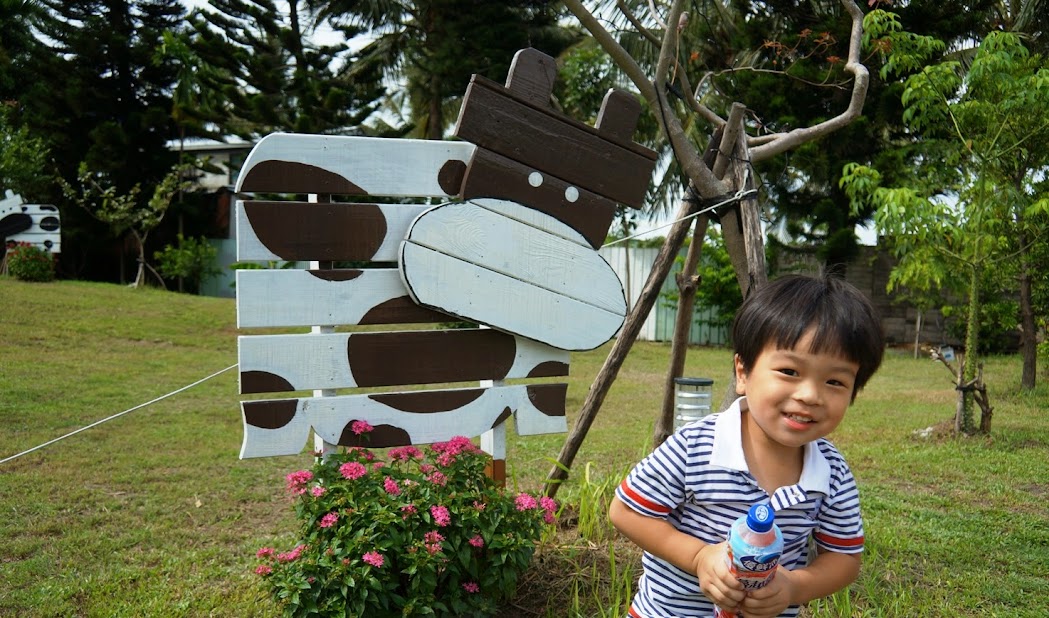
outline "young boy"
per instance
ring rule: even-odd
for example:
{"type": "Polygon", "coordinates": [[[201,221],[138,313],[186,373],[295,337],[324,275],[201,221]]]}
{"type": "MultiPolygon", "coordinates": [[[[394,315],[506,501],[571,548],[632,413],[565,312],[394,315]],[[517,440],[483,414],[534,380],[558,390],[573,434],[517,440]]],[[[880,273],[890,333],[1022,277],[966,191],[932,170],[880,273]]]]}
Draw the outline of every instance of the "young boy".
{"type": "Polygon", "coordinates": [[[778,278],[750,294],[736,316],[732,332],[737,399],[729,409],[684,426],[635,467],[618,488],[609,513],[613,525],[644,550],[642,575],[629,613],[633,618],[712,617],[715,605],[748,618],[796,616],[801,605],[846,587],[858,577],[864,538],[856,485],[847,463],[826,437],[837,427],[850,403],[880,365],[884,349],[883,333],[872,306],[856,288],[837,278],[793,275],[778,278]],[[784,549],[776,575],[767,587],[747,593],[728,570],[725,544],[731,523],[753,504],[770,502],[784,537],[784,549]],[[815,539],[816,555],[809,557],[810,536],[815,539]]]}

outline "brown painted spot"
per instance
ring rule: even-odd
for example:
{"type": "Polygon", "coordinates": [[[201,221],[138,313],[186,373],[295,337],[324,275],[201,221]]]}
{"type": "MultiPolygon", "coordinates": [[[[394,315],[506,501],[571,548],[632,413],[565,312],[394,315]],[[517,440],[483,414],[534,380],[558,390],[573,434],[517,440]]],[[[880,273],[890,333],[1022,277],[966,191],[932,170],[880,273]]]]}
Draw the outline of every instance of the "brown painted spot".
{"type": "Polygon", "coordinates": [[[491,427],[494,428],[498,426],[509,419],[513,411],[508,407],[506,407],[492,424],[491,427]]]}
{"type": "Polygon", "coordinates": [[[336,282],[350,281],[357,278],[363,274],[363,270],[351,269],[332,269],[330,270],[307,270],[309,274],[319,279],[327,281],[336,282]]]}
{"type": "Polygon", "coordinates": [[[411,331],[375,334],[358,334],[348,338],[347,355],[357,384],[362,387],[401,384],[422,384],[504,379],[513,365],[517,344],[512,336],[491,329],[471,330],[411,331]]]}
{"type": "Polygon", "coordinates": [[[406,431],[400,428],[385,424],[374,426],[372,431],[361,435],[356,435],[351,428],[356,419],[347,423],[343,430],[337,443],[341,446],[375,448],[382,448],[407,445],[412,444],[410,436],[406,431]]]}
{"type": "Polygon", "coordinates": [[[540,377],[564,376],[569,374],[569,364],[557,361],[547,361],[537,365],[528,373],[527,377],[531,378],[540,377]]]}
{"type": "Polygon", "coordinates": [[[443,164],[438,174],[438,183],[442,190],[449,195],[455,196],[459,195],[462,186],[462,182],[466,172],[467,166],[465,162],[458,160],[450,160],[443,164]]]}
{"type": "Polygon", "coordinates": [[[456,410],[474,401],[483,395],[486,389],[463,389],[459,390],[425,391],[414,392],[368,395],[373,400],[400,411],[415,413],[432,413],[456,410]]]}
{"type": "Polygon", "coordinates": [[[435,323],[446,322],[452,319],[448,315],[421,306],[415,303],[407,295],[386,301],[375,306],[364,315],[358,323],[362,325],[377,324],[420,323],[435,323]]]}
{"type": "Polygon", "coordinates": [[[530,401],[539,411],[548,416],[566,416],[565,405],[568,384],[545,384],[543,385],[531,385],[527,387],[528,396],[530,401]]]}
{"type": "Polygon", "coordinates": [[[245,422],[250,425],[264,429],[278,429],[285,426],[292,421],[296,414],[298,405],[298,399],[288,399],[284,400],[247,402],[242,403],[245,422]]]}
{"type": "Polygon", "coordinates": [[[281,376],[270,372],[262,371],[242,371],[240,374],[240,390],[241,394],[271,392],[279,392],[292,391],[296,390],[291,383],[281,376]]]}
{"type": "Polygon", "coordinates": [[[357,195],[368,195],[368,192],[342,176],[315,166],[298,162],[271,160],[261,162],[251,168],[243,180],[240,190],[246,192],[307,193],[357,195]]]}
{"type": "Polygon", "coordinates": [[[262,244],[282,259],[290,261],[343,261],[372,259],[387,234],[387,223],[380,208],[373,204],[359,204],[249,201],[242,203],[249,224],[262,244]]]}

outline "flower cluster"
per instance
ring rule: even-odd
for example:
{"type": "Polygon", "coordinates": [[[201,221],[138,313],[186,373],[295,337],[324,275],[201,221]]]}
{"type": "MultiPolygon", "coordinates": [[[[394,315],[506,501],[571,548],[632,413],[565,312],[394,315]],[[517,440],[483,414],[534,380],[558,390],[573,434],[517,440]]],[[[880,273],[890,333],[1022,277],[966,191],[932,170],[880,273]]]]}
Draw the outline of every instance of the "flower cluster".
{"type": "Polygon", "coordinates": [[[9,273],[21,281],[34,282],[48,282],[53,280],[55,276],[54,261],[52,254],[44,249],[26,242],[8,243],[12,245],[7,250],[7,266],[9,273]]]}
{"type": "MultiPolygon", "coordinates": [[[[549,497],[507,493],[484,473],[489,458],[468,439],[459,436],[447,442],[430,445],[423,450],[413,446],[389,449],[383,457],[367,449],[354,448],[320,461],[312,469],[293,472],[285,478],[287,490],[293,496],[302,527],[298,545],[287,553],[264,547],[256,554],[261,562],[255,570],[287,615],[352,616],[489,616],[514,593],[519,575],[526,569],[545,528],[555,520],[556,504],[549,497]]],[[[359,420],[350,429],[365,438],[372,428],[359,420]]]]}

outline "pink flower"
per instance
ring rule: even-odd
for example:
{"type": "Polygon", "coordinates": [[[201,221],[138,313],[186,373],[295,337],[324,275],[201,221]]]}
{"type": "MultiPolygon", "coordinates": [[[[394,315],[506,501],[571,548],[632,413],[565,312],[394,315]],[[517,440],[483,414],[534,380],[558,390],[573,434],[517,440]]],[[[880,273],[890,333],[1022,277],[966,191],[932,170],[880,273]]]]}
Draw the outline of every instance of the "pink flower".
{"type": "Polygon", "coordinates": [[[441,527],[449,525],[451,521],[450,512],[445,506],[435,505],[430,508],[430,512],[433,517],[436,524],[441,527]]]}
{"type": "Polygon", "coordinates": [[[256,567],[255,572],[257,575],[264,576],[268,575],[273,572],[271,567],[263,564],[256,567]]]}
{"type": "Polygon", "coordinates": [[[404,512],[403,519],[407,519],[408,516],[417,512],[417,508],[414,504],[410,504],[401,507],[400,509],[403,514],[404,512]]]}
{"type": "Polygon", "coordinates": [[[367,468],[362,464],[358,462],[348,462],[341,465],[339,470],[343,477],[350,480],[355,480],[367,474],[367,468]]]}
{"type": "Polygon", "coordinates": [[[364,562],[365,562],[375,567],[382,567],[384,563],[384,556],[376,552],[372,551],[364,554],[362,558],[364,562]]]}
{"type": "Polygon", "coordinates": [[[467,541],[469,544],[477,548],[480,548],[484,546],[484,540],[480,535],[476,535],[467,541]]]}
{"type": "Polygon", "coordinates": [[[267,547],[263,547],[258,550],[256,554],[257,558],[267,558],[273,556],[275,552],[274,548],[267,547]]]}
{"type": "Polygon", "coordinates": [[[401,491],[400,487],[395,480],[388,476],[384,480],[383,484],[384,486],[384,490],[389,494],[395,496],[400,495],[401,491]]]}
{"type": "Polygon", "coordinates": [[[311,495],[315,497],[319,497],[323,495],[327,490],[322,486],[318,485],[311,488],[310,491],[311,495]]]}
{"type": "Polygon", "coordinates": [[[382,461],[377,461],[372,464],[372,469],[374,470],[378,470],[382,468],[386,465],[386,463],[382,461]]]}
{"type": "Polygon", "coordinates": [[[518,511],[523,511],[538,508],[538,503],[534,497],[526,493],[520,493],[515,499],[515,504],[518,511]]]}
{"type": "Polygon", "coordinates": [[[447,477],[442,473],[438,471],[433,471],[428,477],[427,475],[427,480],[435,485],[441,486],[445,486],[447,483],[447,477]]]}
{"type": "Polygon", "coordinates": [[[435,554],[441,551],[442,547],[441,541],[445,539],[438,531],[432,531],[424,534],[425,547],[430,554],[435,554]]]}
{"type": "Polygon", "coordinates": [[[370,432],[374,429],[371,425],[364,421],[356,420],[351,423],[351,429],[354,434],[359,435],[370,432]]]}
{"type": "Polygon", "coordinates": [[[484,502],[480,502],[475,500],[473,503],[474,508],[478,511],[484,511],[486,507],[486,505],[484,502]]]}
{"type": "Polygon", "coordinates": [[[347,447],[347,453],[358,453],[367,461],[372,461],[375,457],[373,453],[366,449],[361,447],[347,447]]]}
{"type": "Polygon", "coordinates": [[[557,503],[553,499],[547,496],[545,496],[540,499],[539,503],[544,511],[544,521],[548,524],[553,524],[556,520],[557,503]]]}
{"type": "Polygon", "coordinates": [[[291,562],[299,558],[302,552],[306,549],[306,545],[299,545],[289,552],[281,553],[276,556],[277,561],[282,563],[291,562]]]}
{"type": "Polygon", "coordinates": [[[467,592],[473,594],[479,592],[479,585],[475,582],[467,582],[462,584],[463,589],[467,592]]]}
{"type": "Polygon", "coordinates": [[[418,459],[423,457],[423,453],[416,447],[409,445],[407,446],[395,448],[389,451],[389,456],[392,460],[399,461],[407,461],[411,459],[418,459]]]}
{"type": "Polygon", "coordinates": [[[300,495],[305,493],[306,489],[305,485],[314,478],[312,472],[305,470],[289,473],[286,477],[286,488],[294,495],[300,495]]]}
{"type": "Polygon", "coordinates": [[[335,524],[339,517],[337,513],[333,512],[329,512],[322,517],[318,523],[318,526],[322,528],[329,528],[335,524]]]}

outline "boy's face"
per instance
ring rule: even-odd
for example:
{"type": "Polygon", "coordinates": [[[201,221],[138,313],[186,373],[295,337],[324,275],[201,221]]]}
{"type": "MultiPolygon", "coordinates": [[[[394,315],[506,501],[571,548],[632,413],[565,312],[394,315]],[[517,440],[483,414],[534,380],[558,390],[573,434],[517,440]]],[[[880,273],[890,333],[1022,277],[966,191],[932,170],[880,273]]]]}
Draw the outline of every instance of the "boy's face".
{"type": "Polygon", "coordinates": [[[749,372],[745,372],[739,357],[735,359],[737,394],[746,395],[749,408],[749,422],[759,428],[771,440],[788,447],[798,447],[831,433],[841,421],[852,398],[859,364],[837,355],[824,353],[815,354],[809,351],[814,332],[810,328],[792,349],[777,349],[774,344],[767,346],[758,356],[749,372]]]}

